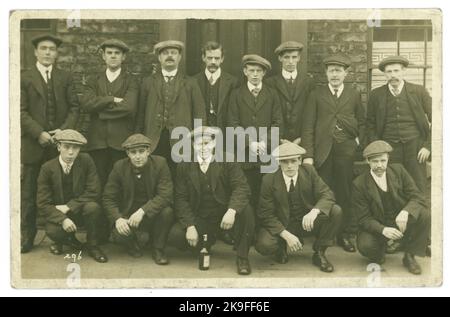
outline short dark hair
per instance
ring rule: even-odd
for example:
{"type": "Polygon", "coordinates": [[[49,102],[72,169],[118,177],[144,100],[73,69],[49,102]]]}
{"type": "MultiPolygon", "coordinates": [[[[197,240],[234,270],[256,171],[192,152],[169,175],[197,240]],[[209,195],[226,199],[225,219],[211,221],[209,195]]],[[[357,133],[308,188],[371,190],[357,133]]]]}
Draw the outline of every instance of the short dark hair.
{"type": "Polygon", "coordinates": [[[206,55],[206,51],[213,50],[221,49],[222,57],[226,54],[225,53],[224,50],[221,44],[217,42],[213,41],[207,41],[203,46],[201,50],[202,56],[204,56],[206,55]]]}

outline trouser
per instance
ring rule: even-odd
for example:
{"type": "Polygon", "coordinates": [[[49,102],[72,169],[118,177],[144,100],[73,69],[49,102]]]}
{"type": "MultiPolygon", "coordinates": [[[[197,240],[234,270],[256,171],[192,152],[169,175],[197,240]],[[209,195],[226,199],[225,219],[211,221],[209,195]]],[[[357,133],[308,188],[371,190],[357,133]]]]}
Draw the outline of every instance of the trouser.
{"type": "Polygon", "coordinates": [[[167,241],[168,234],[173,223],[174,218],[173,211],[170,207],[167,207],[159,213],[155,215],[151,218],[144,216],[138,228],[132,228],[132,233],[127,236],[120,234],[114,226],[112,233],[112,235],[115,242],[120,244],[125,247],[129,246],[132,242],[137,242],[137,237],[136,235],[137,231],[145,232],[149,233],[149,236],[151,240],[152,247],[155,249],[164,249],[167,241]]]}
{"type": "MultiPolygon", "coordinates": [[[[425,209],[420,212],[418,219],[415,219],[413,216],[409,215],[406,230],[404,234],[403,241],[405,252],[422,257],[426,255],[426,248],[428,244],[428,239],[430,232],[431,221],[429,212],[425,209]]],[[[357,247],[361,255],[367,258],[373,262],[378,262],[385,254],[387,238],[380,233],[376,233],[364,231],[359,231],[357,238],[357,247]]]]}
{"type": "Polygon", "coordinates": [[[127,154],[123,151],[121,151],[111,148],[104,148],[106,149],[101,149],[89,151],[89,153],[93,160],[96,166],[97,173],[99,177],[102,188],[104,188],[114,164],[119,160],[125,158],[127,154]]]}
{"type": "Polygon", "coordinates": [[[161,156],[165,158],[166,160],[171,173],[172,179],[174,182],[176,179],[176,164],[172,159],[171,155],[170,134],[168,129],[164,128],[161,132],[158,144],[154,151],[153,150],[152,154],[161,156]]]}
{"type": "MultiPolygon", "coordinates": [[[[314,222],[312,233],[314,234],[316,239],[313,245],[313,250],[317,251],[322,248],[333,246],[335,237],[340,227],[342,220],[342,210],[338,205],[334,205],[330,211],[328,216],[321,212],[317,217],[314,222]]],[[[255,248],[261,255],[272,255],[284,248],[286,248],[286,242],[278,235],[273,235],[265,228],[261,228],[258,233],[255,248]]],[[[303,242],[303,237],[308,234],[303,228],[302,223],[302,219],[290,221],[290,222],[286,229],[286,230],[295,235],[303,242]]]]}
{"type": "MultiPolygon", "coordinates": [[[[70,211],[67,215],[77,226],[84,225],[87,233],[87,243],[88,247],[94,247],[98,245],[98,230],[100,223],[102,220],[102,210],[99,204],[95,202],[87,202],[82,206],[80,210],[76,212],[70,211]]],[[[63,229],[62,224],[47,222],[46,227],[46,232],[47,236],[55,242],[61,244],[66,244],[68,238],[69,238],[75,234],[67,232],[63,229]]]]}
{"type": "Polygon", "coordinates": [[[261,184],[263,175],[260,170],[260,166],[251,166],[253,167],[244,168],[243,171],[246,177],[249,186],[251,191],[250,204],[255,212],[257,212],[256,211],[258,207],[261,184]]]}
{"type": "MultiPolygon", "coordinates": [[[[199,242],[195,248],[189,246],[186,239],[186,230],[181,223],[178,222],[173,226],[169,236],[169,244],[170,244],[182,250],[185,250],[189,248],[196,250],[198,252],[202,246],[202,238],[204,234],[207,234],[207,243],[206,247],[209,248],[216,243],[217,235],[220,231],[220,224],[222,219],[218,217],[213,217],[209,219],[197,218],[195,226],[199,236],[199,242]]],[[[251,206],[247,206],[241,213],[237,214],[236,213],[235,222],[232,229],[237,256],[244,258],[248,258],[250,246],[253,240],[255,223],[254,222],[254,214],[251,206]]]]}
{"type": "Polygon", "coordinates": [[[353,178],[353,166],[357,143],[353,138],[340,143],[334,142],[327,158],[324,162],[318,169],[318,173],[325,182],[335,194],[337,204],[342,208],[343,214],[343,219],[341,227],[338,232],[338,237],[346,237],[357,233],[357,225],[355,216],[353,214],[351,206],[351,190],[353,178]]]}

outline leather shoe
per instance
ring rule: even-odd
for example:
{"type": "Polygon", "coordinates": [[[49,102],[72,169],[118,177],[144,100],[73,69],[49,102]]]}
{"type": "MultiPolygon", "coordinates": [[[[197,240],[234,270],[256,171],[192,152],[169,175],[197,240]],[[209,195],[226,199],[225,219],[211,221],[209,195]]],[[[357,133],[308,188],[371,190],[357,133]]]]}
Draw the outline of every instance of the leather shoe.
{"type": "Polygon", "coordinates": [[[247,275],[251,274],[251,267],[249,262],[248,259],[239,257],[237,257],[237,271],[239,275],[247,275]]]}
{"type": "Polygon", "coordinates": [[[27,253],[31,251],[33,247],[33,243],[29,241],[25,242],[25,243],[21,245],[21,254],[27,253]]]}
{"type": "Polygon", "coordinates": [[[85,245],[81,242],[73,235],[68,238],[64,244],[66,244],[70,247],[76,250],[82,250],[84,246],[85,245]]]}
{"type": "Polygon", "coordinates": [[[169,261],[166,255],[165,254],[164,250],[155,248],[155,249],[152,250],[152,256],[155,263],[159,265],[165,265],[169,264],[169,261]]]}
{"type": "Polygon", "coordinates": [[[403,265],[407,268],[409,272],[416,275],[420,275],[421,273],[421,268],[419,264],[416,261],[413,255],[409,253],[405,253],[404,257],[403,258],[403,265]]]}
{"type": "Polygon", "coordinates": [[[107,257],[99,247],[90,247],[88,250],[88,254],[96,261],[100,263],[104,263],[108,262],[108,258],[107,257]]]}
{"type": "Polygon", "coordinates": [[[234,245],[234,240],[232,235],[230,231],[228,230],[226,230],[222,232],[221,240],[225,243],[229,245],[234,245]]]}
{"type": "Polygon", "coordinates": [[[131,256],[135,258],[142,257],[143,255],[142,251],[140,247],[136,241],[132,241],[134,242],[127,244],[126,249],[127,253],[131,256]]]}
{"type": "Polygon", "coordinates": [[[275,261],[281,264],[286,264],[288,262],[289,258],[285,248],[283,247],[279,249],[275,255],[275,261]]]}
{"type": "Polygon", "coordinates": [[[386,254],[393,254],[398,252],[399,250],[400,252],[401,244],[399,241],[392,241],[392,243],[388,243],[386,249],[386,254]]]}
{"type": "Polygon", "coordinates": [[[338,239],[337,240],[337,244],[343,248],[345,250],[343,251],[354,253],[352,252],[356,252],[356,251],[355,247],[350,239],[345,237],[343,237],[338,239]]]}
{"type": "Polygon", "coordinates": [[[375,263],[380,265],[385,263],[385,255],[381,256],[380,258],[376,259],[369,259],[370,263],[375,263]]]}
{"type": "Polygon", "coordinates": [[[319,251],[314,253],[312,259],[313,264],[319,267],[321,271],[326,272],[328,273],[333,272],[334,268],[333,266],[328,260],[325,255],[323,251],[319,251]]]}
{"type": "Polygon", "coordinates": [[[51,245],[50,245],[49,249],[51,254],[56,255],[61,255],[63,252],[63,245],[59,243],[55,243],[51,245]]]}

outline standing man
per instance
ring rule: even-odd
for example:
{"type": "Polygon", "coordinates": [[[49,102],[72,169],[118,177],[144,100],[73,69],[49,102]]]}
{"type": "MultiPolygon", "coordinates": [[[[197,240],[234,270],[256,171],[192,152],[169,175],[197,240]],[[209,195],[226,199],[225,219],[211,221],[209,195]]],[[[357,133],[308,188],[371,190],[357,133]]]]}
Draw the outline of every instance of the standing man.
{"type": "Polygon", "coordinates": [[[115,162],[127,156],[121,146],[125,139],[134,132],[134,122],[138,99],[138,83],[134,77],[122,69],[122,64],[129,49],[125,43],[116,39],[111,39],[103,42],[100,46],[102,57],[106,64],[106,71],[89,79],[84,91],[81,103],[81,108],[90,114],[89,126],[87,134],[88,142],[87,150],[95,162],[103,189],[109,174],[115,162]]]}
{"type": "Polygon", "coordinates": [[[351,63],[349,58],[342,54],[335,54],[324,59],[325,68],[328,81],[328,85],[318,87],[310,94],[304,118],[302,143],[307,151],[304,161],[305,164],[313,164],[321,177],[335,193],[337,202],[342,208],[344,217],[341,229],[338,233],[337,243],[347,252],[356,252],[351,237],[356,234],[357,225],[351,211],[351,186],[353,179],[353,166],[356,150],[360,142],[363,142],[363,135],[365,128],[365,116],[360,93],[349,85],[344,83],[351,63]]]}
{"type": "Polygon", "coordinates": [[[98,246],[98,230],[100,223],[102,210],[98,202],[101,192],[100,185],[95,165],[90,156],[85,153],[80,153],[80,148],[88,142],[78,131],[67,129],[56,133],[54,137],[59,152],[59,156],[45,163],[41,169],[38,180],[37,206],[46,218],[46,234],[56,243],[49,247],[52,254],[59,255],[63,254],[63,245],[68,245],[77,249],[81,249],[82,245],[76,238],[77,226],[83,223],[87,232],[87,242],[88,254],[97,262],[104,263],[108,261],[107,257],[98,246]]]}
{"type": "Polygon", "coordinates": [[[430,229],[430,215],[423,198],[423,194],[419,191],[411,177],[401,164],[390,163],[390,154],[394,149],[386,142],[379,140],[373,142],[367,146],[363,153],[371,168],[354,180],[352,194],[352,204],[359,223],[360,230],[357,240],[358,251],[374,263],[382,264],[385,259],[386,244],[389,240],[394,241],[403,240],[405,252],[403,259],[404,266],[413,274],[421,274],[421,268],[413,256],[425,256],[430,229]]]}
{"type": "Polygon", "coordinates": [[[303,236],[308,232],[313,232],[316,237],[313,247],[314,252],[312,262],[324,272],[331,272],[335,269],[325,256],[326,249],[334,244],[334,240],[342,220],[342,210],[335,202],[333,193],[318,175],[314,168],[310,165],[302,165],[302,156],[306,151],[295,143],[285,142],[275,149],[273,154],[279,162],[281,169],[271,174],[266,174],[263,179],[258,212],[258,216],[261,223],[261,228],[258,233],[255,249],[263,255],[274,255],[277,262],[284,264],[288,262],[288,253],[294,253],[303,250],[303,236]]]}
{"type": "Polygon", "coordinates": [[[77,97],[71,73],[56,68],[55,64],[58,54],[58,48],[62,43],[61,39],[48,34],[36,37],[31,41],[35,48],[34,54],[37,60],[36,65],[21,75],[20,122],[21,120],[21,165],[22,169],[21,182],[21,253],[27,253],[32,249],[36,231],[36,195],[38,174],[42,164],[48,160],[58,155],[52,136],[61,129],[73,128],[78,120],[79,110],[77,97]]]}
{"type": "Polygon", "coordinates": [[[238,274],[247,275],[251,273],[251,268],[248,259],[249,248],[253,240],[254,228],[254,216],[249,201],[250,190],[239,164],[235,163],[227,163],[222,160],[217,160],[218,155],[215,151],[216,143],[215,137],[219,131],[209,127],[200,127],[192,132],[192,138],[194,153],[196,161],[181,163],[178,167],[175,191],[175,207],[178,221],[172,229],[170,236],[175,245],[184,249],[188,247],[195,248],[199,251],[202,246],[200,242],[203,235],[207,233],[208,241],[207,249],[213,245],[220,229],[227,230],[233,230],[235,247],[237,254],[236,264],[238,274]]]}
{"type": "Polygon", "coordinates": [[[420,190],[425,194],[426,188],[426,161],[430,158],[431,150],[431,137],[430,124],[432,119],[431,98],[424,87],[404,81],[405,72],[409,62],[402,56],[392,56],[382,60],[378,67],[386,76],[387,84],[373,90],[369,96],[367,116],[367,130],[369,141],[380,139],[389,143],[394,148],[389,158],[391,162],[403,164],[406,169],[413,179],[420,190]]]}
{"type": "Polygon", "coordinates": [[[112,234],[115,241],[124,246],[128,254],[133,257],[139,257],[143,255],[136,234],[136,230],[148,232],[152,246],[152,256],[155,263],[159,265],[165,265],[169,263],[164,250],[168,234],[173,222],[173,212],[171,206],[173,202],[173,186],[169,169],[164,158],[154,155],[150,155],[152,145],[150,139],[140,134],[134,134],[126,139],[122,145],[126,152],[128,157],[118,161],[114,166],[104,190],[102,202],[114,229],[112,234]]]}
{"type": "Polygon", "coordinates": [[[205,71],[199,73],[194,76],[202,93],[205,103],[206,108],[205,108],[207,119],[206,125],[220,127],[224,133],[227,125],[228,104],[231,91],[237,87],[237,79],[233,76],[221,69],[221,64],[223,63],[225,55],[222,45],[216,42],[207,42],[202,48],[202,59],[205,65],[205,71]]]}
{"type": "Polygon", "coordinates": [[[163,156],[167,161],[174,177],[176,167],[171,157],[171,148],[177,141],[170,138],[172,130],[176,127],[185,127],[192,131],[193,127],[194,119],[201,119],[206,122],[205,106],[200,89],[194,79],[188,77],[179,70],[179,65],[184,47],[184,43],[179,41],[171,40],[157,43],[154,48],[156,54],[161,65],[161,71],[155,73],[144,79],[141,88],[139,106],[139,110],[137,120],[137,131],[142,133],[152,140],[152,153],[163,156]]]}
{"type": "Polygon", "coordinates": [[[306,74],[299,72],[298,66],[301,61],[301,53],[304,46],[301,42],[289,41],[283,43],[275,49],[275,53],[280,61],[282,69],[280,74],[268,78],[266,82],[277,91],[280,101],[284,125],[284,129],[281,133],[281,138],[291,141],[301,137],[304,112],[309,94],[313,90],[315,85],[313,80],[306,74]]]}

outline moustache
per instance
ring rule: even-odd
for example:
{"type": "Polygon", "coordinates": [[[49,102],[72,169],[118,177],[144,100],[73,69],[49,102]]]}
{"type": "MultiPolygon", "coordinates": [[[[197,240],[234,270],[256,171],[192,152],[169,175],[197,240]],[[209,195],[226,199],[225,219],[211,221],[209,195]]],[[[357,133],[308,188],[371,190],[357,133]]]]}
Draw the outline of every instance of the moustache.
{"type": "Polygon", "coordinates": [[[166,61],[170,61],[174,62],[174,59],[170,58],[167,58],[166,61]]]}

